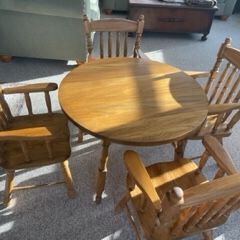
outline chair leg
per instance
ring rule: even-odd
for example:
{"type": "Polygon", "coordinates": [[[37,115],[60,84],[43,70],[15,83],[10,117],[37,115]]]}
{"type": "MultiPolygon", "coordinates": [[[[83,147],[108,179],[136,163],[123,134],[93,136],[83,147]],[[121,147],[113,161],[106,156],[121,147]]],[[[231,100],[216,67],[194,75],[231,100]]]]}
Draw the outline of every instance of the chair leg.
{"type": "Polygon", "coordinates": [[[14,185],[13,181],[15,173],[15,171],[13,170],[8,171],[10,170],[6,171],[6,180],[5,187],[4,202],[5,207],[8,207],[10,202],[11,193],[13,189],[13,183],[14,185]]]}
{"type": "Polygon", "coordinates": [[[80,129],[78,129],[79,133],[78,131],[78,141],[79,143],[83,142],[83,131],[80,129]]]}
{"type": "Polygon", "coordinates": [[[209,231],[202,232],[203,238],[203,240],[213,240],[213,231],[211,230],[207,230],[209,231]]]}
{"type": "Polygon", "coordinates": [[[115,213],[118,214],[126,207],[127,203],[130,199],[130,195],[128,191],[127,191],[121,199],[117,204],[115,207],[115,213]]]}
{"type": "Polygon", "coordinates": [[[76,196],[76,192],[74,188],[73,183],[72,177],[69,167],[68,160],[63,161],[65,162],[60,163],[61,165],[61,167],[63,172],[65,183],[66,185],[69,198],[75,198],[76,196]]]}

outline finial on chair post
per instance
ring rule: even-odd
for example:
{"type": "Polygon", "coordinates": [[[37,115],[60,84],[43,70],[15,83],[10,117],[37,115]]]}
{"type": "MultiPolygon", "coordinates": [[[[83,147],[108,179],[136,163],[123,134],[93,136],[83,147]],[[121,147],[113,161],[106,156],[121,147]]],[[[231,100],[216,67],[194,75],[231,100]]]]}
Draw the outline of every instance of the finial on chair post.
{"type": "Polygon", "coordinates": [[[232,40],[232,39],[227,37],[225,40],[224,44],[228,45],[231,44],[232,40]]]}
{"type": "Polygon", "coordinates": [[[174,204],[176,204],[183,203],[184,199],[183,198],[184,194],[183,190],[179,187],[174,187],[168,194],[169,201],[173,203],[174,204]]]}

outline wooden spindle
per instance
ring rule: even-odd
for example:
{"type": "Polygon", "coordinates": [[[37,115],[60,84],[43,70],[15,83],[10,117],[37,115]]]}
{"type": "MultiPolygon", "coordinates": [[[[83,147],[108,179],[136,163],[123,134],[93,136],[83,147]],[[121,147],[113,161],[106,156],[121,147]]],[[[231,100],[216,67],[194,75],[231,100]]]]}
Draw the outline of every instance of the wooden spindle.
{"type": "Polygon", "coordinates": [[[220,168],[219,168],[216,173],[214,177],[214,179],[217,179],[223,177],[225,173],[225,171],[224,171],[220,168]]]}
{"type": "Polygon", "coordinates": [[[225,98],[225,103],[227,103],[231,102],[231,100],[234,94],[239,86],[240,82],[240,76],[239,76],[232,87],[231,90],[228,95],[226,99],[225,98]]]}
{"type": "Polygon", "coordinates": [[[213,81],[216,77],[217,72],[218,73],[220,65],[221,65],[223,58],[224,51],[226,47],[230,44],[231,40],[228,38],[226,38],[224,43],[222,44],[220,49],[219,50],[217,55],[217,59],[215,64],[213,68],[210,72],[210,74],[209,78],[205,87],[205,93],[208,94],[213,81]]]}
{"type": "Polygon", "coordinates": [[[44,92],[45,96],[46,105],[48,110],[48,113],[52,113],[51,99],[50,96],[49,92],[44,92]]]}
{"type": "Polygon", "coordinates": [[[232,64],[228,63],[220,76],[216,84],[215,88],[214,88],[210,98],[209,101],[211,103],[212,103],[215,97],[218,92],[218,91],[226,76],[229,68],[230,68],[231,65],[232,64]]]}
{"type": "Polygon", "coordinates": [[[203,171],[202,170],[206,164],[207,161],[209,157],[209,154],[206,150],[201,157],[200,161],[199,162],[199,168],[198,166],[199,171],[203,171]]]}
{"type": "Polygon", "coordinates": [[[231,212],[238,209],[240,206],[240,200],[239,196],[237,196],[233,198],[227,203],[225,205],[219,212],[212,217],[211,221],[214,221],[223,216],[228,217],[231,212]]]}
{"type": "Polygon", "coordinates": [[[2,88],[0,86],[0,101],[1,107],[3,111],[3,113],[5,116],[7,120],[8,120],[12,119],[12,115],[9,107],[4,97],[2,88]]]}
{"type": "Polygon", "coordinates": [[[1,126],[1,130],[7,129],[8,122],[7,124],[8,121],[4,113],[1,111],[0,114],[0,120],[1,126]]]}
{"type": "Polygon", "coordinates": [[[219,96],[218,97],[216,101],[216,104],[222,103],[221,102],[225,93],[226,92],[229,85],[237,71],[237,67],[235,67],[232,71],[229,76],[225,82],[225,83],[221,91],[219,96]]]}
{"type": "Polygon", "coordinates": [[[192,208],[188,208],[181,212],[181,215],[180,213],[179,217],[171,229],[171,235],[176,236],[177,236],[183,231],[183,227],[196,212],[198,208],[196,207],[190,207],[192,208]]]}
{"type": "Polygon", "coordinates": [[[112,56],[112,36],[111,32],[108,32],[108,57],[111,58],[112,56]]]}
{"type": "Polygon", "coordinates": [[[196,225],[197,224],[199,223],[204,216],[209,210],[210,209],[214,206],[214,204],[213,202],[209,202],[199,206],[197,210],[192,216],[192,217],[188,219],[187,223],[184,225],[183,230],[186,232],[190,232],[196,225]]]}
{"type": "Polygon", "coordinates": [[[124,57],[127,57],[128,51],[128,32],[125,32],[124,36],[125,34],[124,39],[124,57]]]}
{"type": "Polygon", "coordinates": [[[226,131],[227,130],[233,129],[232,128],[240,119],[240,111],[237,111],[237,113],[235,113],[227,125],[226,131]]]}
{"type": "Polygon", "coordinates": [[[29,115],[33,115],[32,109],[32,105],[30,95],[29,93],[24,93],[26,104],[28,111],[29,115]]]}
{"type": "Polygon", "coordinates": [[[100,58],[104,58],[104,52],[103,39],[103,32],[100,32],[100,58]]]}
{"type": "Polygon", "coordinates": [[[209,222],[213,222],[217,220],[221,217],[225,215],[231,208],[233,206],[239,201],[239,197],[232,197],[234,198],[221,199],[221,202],[220,200],[216,203],[216,207],[210,210],[209,214],[207,215],[205,219],[204,219],[198,223],[199,227],[200,227],[208,223],[209,222]]]}
{"type": "Polygon", "coordinates": [[[46,140],[45,142],[48,154],[49,159],[53,159],[53,154],[51,145],[51,141],[46,140]]]}
{"type": "Polygon", "coordinates": [[[30,162],[31,160],[29,156],[27,146],[25,142],[24,141],[20,141],[20,145],[25,158],[26,163],[27,162],[30,162]]]}
{"type": "Polygon", "coordinates": [[[120,53],[120,32],[116,32],[116,57],[119,57],[120,53]]]}

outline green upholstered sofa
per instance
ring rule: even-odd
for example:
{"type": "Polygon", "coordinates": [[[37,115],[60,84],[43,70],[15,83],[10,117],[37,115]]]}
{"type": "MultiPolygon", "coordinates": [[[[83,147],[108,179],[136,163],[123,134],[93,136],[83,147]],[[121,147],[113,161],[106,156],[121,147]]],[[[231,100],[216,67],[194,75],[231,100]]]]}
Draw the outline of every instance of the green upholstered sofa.
{"type": "MultiPolygon", "coordinates": [[[[111,13],[112,10],[121,11],[127,11],[128,9],[128,0],[103,0],[103,9],[104,9],[106,13],[111,13]]],[[[216,13],[217,16],[222,16],[225,18],[226,18],[232,14],[233,10],[237,0],[217,0],[218,11],[216,13]]]]}
{"type": "Polygon", "coordinates": [[[87,14],[92,19],[99,19],[100,15],[99,11],[98,0],[0,0],[0,55],[4,55],[51,59],[74,60],[84,61],[86,58],[86,53],[85,40],[83,28],[83,14],[87,14]]]}
{"type": "Polygon", "coordinates": [[[217,0],[218,11],[217,11],[215,15],[220,16],[224,19],[227,19],[231,14],[232,16],[232,13],[234,9],[235,3],[236,5],[237,0],[217,0]]]}

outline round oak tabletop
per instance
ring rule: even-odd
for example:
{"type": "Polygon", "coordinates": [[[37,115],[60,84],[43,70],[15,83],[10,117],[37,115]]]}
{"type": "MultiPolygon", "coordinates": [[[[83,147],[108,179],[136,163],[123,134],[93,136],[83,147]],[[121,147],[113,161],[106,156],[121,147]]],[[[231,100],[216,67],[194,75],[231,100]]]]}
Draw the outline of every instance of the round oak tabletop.
{"type": "Polygon", "coordinates": [[[128,58],[110,58],[108,59],[96,60],[80,66],[76,68],[67,75],[62,82],[59,89],[59,98],[62,109],[69,118],[82,129],[97,137],[114,142],[132,145],[152,145],[170,142],[181,139],[196,132],[207,116],[207,109],[208,103],[206,95],[198,83],[179,69],[167,64],[157,62],[144,59],[128,58]]]}

